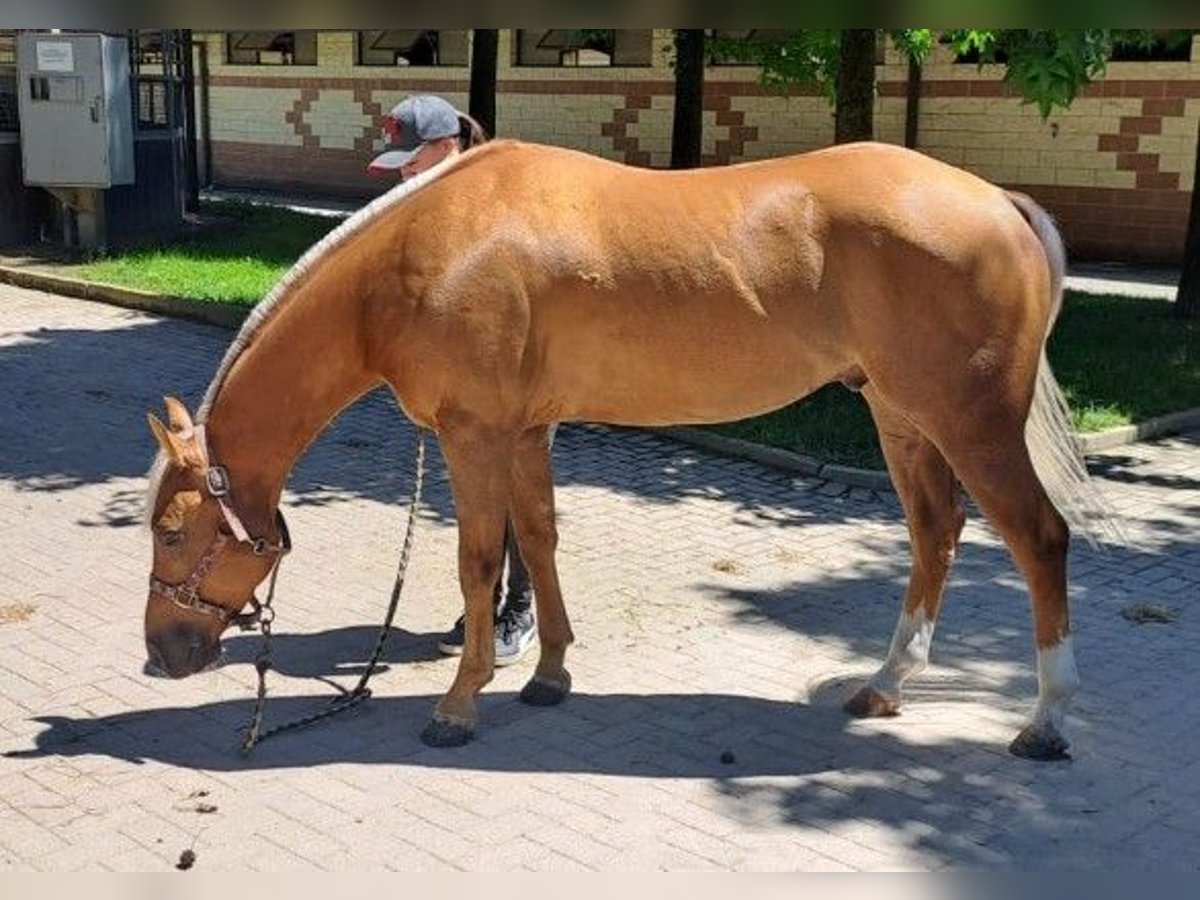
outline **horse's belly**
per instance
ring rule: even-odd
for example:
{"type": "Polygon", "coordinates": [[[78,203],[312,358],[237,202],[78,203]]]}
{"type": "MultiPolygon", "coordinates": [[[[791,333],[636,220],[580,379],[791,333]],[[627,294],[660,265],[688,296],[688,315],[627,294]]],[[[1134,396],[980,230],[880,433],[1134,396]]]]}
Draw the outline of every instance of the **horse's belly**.
{"type": "Polygon", "coordinates": [[[785,329],[765,327],[722,333],[716,329],[706,333],[671,328],[652,336],[625,335],[619,340],[582,341],[559,380],[566,389],[559,398],[563,418],[633,425],[683,424],[727,421],[760,414],[780,407],[807,394],[836,377],[838,365],[785,329]]]}

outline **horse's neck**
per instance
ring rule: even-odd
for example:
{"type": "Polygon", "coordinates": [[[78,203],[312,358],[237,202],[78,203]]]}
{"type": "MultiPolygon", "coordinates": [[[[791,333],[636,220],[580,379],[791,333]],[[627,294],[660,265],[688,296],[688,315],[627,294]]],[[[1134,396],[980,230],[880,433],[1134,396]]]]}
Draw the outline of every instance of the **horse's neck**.
{"type": "Polygon", "coordinates": [[[227,467],[236,501],[261,526],[269,522],[295,459],[337,413],[379,381],[367,368],[356,303],[345,293],[351,289],[343,283],[340,292],[315,287],[283,301],[235,361],[214,398],[206,422],[212,460],[227,467]]]}

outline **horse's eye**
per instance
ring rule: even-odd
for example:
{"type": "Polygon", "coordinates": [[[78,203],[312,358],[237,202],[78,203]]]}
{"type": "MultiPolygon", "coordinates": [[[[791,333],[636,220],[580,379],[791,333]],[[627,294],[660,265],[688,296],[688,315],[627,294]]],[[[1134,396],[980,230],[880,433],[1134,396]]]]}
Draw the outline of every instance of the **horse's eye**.
{"type": "Polygon", "coordinates": [[[184,536],[183,532],[179,530],[165,530],[160,533],[163,544],[169,547],[175,547],[182,543],[184,536]]]}

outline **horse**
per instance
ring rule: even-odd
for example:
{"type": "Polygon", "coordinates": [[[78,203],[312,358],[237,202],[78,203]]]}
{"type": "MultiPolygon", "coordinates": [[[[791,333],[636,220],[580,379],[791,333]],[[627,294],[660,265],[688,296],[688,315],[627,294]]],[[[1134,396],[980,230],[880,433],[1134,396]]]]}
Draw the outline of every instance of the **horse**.
{"type": "Polygon", "coordinates": [[[1052,218],[1032,200],[917,152],[874,142],[840,145],[797,156],[700,169],[671,171],[635,168],[563,148],[497,139],[397,186],[360,210],[312,247],[254,310],[229,348],[194,419],[181,401],[166,397],[167,422],[147,414],[158,449],[146,497],[154,554],[144,622],[149,668],[174,678],[199,672],[218,656],[220,635],[249,603],[288,545],[278,503],[294,460],[335,415],[369,390],[386,384],[411,422],[438,435],[458,520],[458,575],[465,604],[466,642],[455,677],[420,736],[430,746],[462,746],[477,729],[476,695],[494,676],[492,590],[500,574],[506,521],[511,520],[534,586],[540,655],[519,699],[532,705],[557,705],[571,692],[565,652],[574,639],[555,563],[557,538],[548,430],[555,422],[588,421],[641,427],[719,422],[766,413],[839,380],[866,397],[907,523],[913,566],[886,660],[845,706],[855,716],[891,716],[900,710],[904,683],[926,666],[948,572],[966,519],[960,484],[999,533],[1026,582],[1031,601],[1038,681],[1037,708],[1009,746],[1017,756],[1053,760],[1067,755],[1063,715],[1078,684],[1066,588],[1070,527],[1094,528],[1096,490],[1087,479],[1044,348],[1062,301],[1065,252],[1052,218]]]}

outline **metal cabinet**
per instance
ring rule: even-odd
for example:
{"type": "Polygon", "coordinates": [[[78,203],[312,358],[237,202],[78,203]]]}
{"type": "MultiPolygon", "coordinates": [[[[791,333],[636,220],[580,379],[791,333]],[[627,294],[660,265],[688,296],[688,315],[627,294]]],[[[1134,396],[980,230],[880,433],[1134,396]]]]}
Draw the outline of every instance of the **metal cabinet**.
{"type": "Polygon", "coordinates": [[[27,185],[104,188],[134,183],[134,144],[128,42],[126,38],[94,33],[24,32],[17,37],[17,90],[20,112],[23,177],[27,185]]]}

